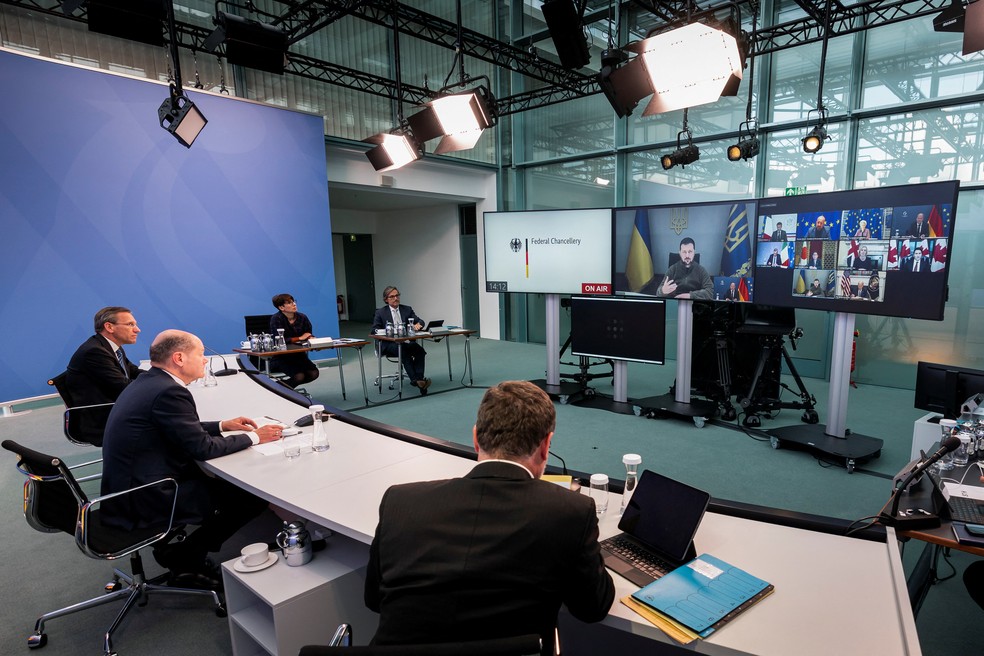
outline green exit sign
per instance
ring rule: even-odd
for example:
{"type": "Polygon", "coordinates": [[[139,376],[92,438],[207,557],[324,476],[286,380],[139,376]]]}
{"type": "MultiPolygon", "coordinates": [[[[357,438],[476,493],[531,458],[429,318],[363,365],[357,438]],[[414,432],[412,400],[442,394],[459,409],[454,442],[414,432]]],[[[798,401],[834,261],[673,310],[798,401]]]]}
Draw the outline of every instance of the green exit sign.
{"type": "Polygon", "coordinates": [[[803,195],[807,193],[807,187],[803,186],[796,187],[786,187],[784,195],[787,196],[803,195]]]}

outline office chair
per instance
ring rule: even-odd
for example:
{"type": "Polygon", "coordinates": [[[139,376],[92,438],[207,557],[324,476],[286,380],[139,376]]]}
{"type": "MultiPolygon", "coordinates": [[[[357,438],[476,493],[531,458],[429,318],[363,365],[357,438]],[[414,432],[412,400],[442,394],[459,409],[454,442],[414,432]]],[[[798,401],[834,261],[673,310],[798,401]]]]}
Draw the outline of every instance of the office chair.
{"type": "Polygon", "coordinates": [[[67,371],[47,380],[48,385],[53,386],[61,398],[66,407],[63,419],[63,431],[68,440],[76,445],[95,446],[101,446],[105,426],[113,403],[86,405],[76,405],[66,386],[67,371]],[[82,428],[83,416],[87,419],[88,428],[82,428]]]}
{"type": "Polygon", "coordinates": [[[174,479],[167,478],[124,491],[89,499],[79,483],[99,479],[101,473],[76,479],[71,470],[99,464],[98,460],[71,467],[58,458],[35,451],[10,440],[4,440],[0,446],[18,456],[17,469],[26,476],[23,494],[25,520],[33,529],[48,533],[63,532],[73,536],[79,549],[91,558],[112,561],[126,556],[130,556],[131,574],[114,568],[114,580],[105,586],[107,592],[94,598],[43,614],[37,620],[34,632],[28,639],[28,648],[44,647],[48,639],[44,629],[45,621],[118,600],[123,600],[123,606],[104,635],[104,656],[115,656],[112,646],[112,635],[134,604],[144,605],[151,593],[160,593],[208,596],[215,602],[216,615],[226,617],[225,607],[216,592],[162,586],[145,579],[140,550],[145,547],[169,540],[180,531],[173,524],[178,485],[174,479]],[[166,528],[151,528],[124,530],[102,524],[99,505],[112,499],[153,488],[165,489],[173,496],[171,517],[166,528]]]}
{"type": "MultiPolygon", "coordinates": [[[[668,267],[671,266],[680,261],[680,256],[678,252],[670,252],[668,255],[668,267]]],[[[695,253],[693,262],[700,263],[700,253],[695,253]]]]}
{"type": "Polygon", "coordinates": [[[394,390],[398,382],[401,377],[405,380],[409,382],[410,378],[403,369],[402,364],[396,356],[382,356],[381,351],[381,342],[374,342],[374,349],[377,360],[377,376],[371,384],[377,388],[379,393],[382,393],[382,380],[389,380],[388,387],[390,391],[394,390]],[[383,359],[391,363],[396,363],[396,373],[385,375],[382,374],[382,363],[383,359]]]}
{"type": "Polygon", "coordinates": [[[301,648],[298,656],[356,656],[360,654],[368,656],[537,656],[541,654],[541,638],[534,634],[481,640],[410,645],[385,645],[351,646],[352,636],[352,627],[347,624],[340,624],[328,646],[309,645],[301,648]]]}

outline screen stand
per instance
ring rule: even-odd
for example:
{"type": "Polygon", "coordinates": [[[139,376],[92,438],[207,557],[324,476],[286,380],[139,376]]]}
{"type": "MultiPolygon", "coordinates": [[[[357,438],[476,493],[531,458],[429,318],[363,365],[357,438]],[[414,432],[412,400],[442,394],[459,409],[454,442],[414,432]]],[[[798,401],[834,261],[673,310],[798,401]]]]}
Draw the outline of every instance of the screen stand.
{"type": "Polygon", "coordinates": [[[828,409],[829,424],[799,425],[770,429],[766,432],[772,436],[771,442],[774,449],[786,444],[804,446],[812,451],[844,459],[848,472],[853,472],[857,461],[879,456],[883,443],[882,439],[851,433],[846,427],[846,420],[855,316],[849,313],[836,313],[833,339],[831,371],[829,386],[828,409]]]}
{"type": "Polygon", "coordinates": [[[575,382],[560,382],[559,366],[560,362],[560,294],[547,294],[545,299],[546,379],[537,379],[529,381],[542,389],[553,398],[559,398],[561,403],[566,403],[569,397],[581,389],[575,382]]]}
{"type": "Polygon", "coordinates": [[[675,393],[639,399],[634,403],[639,409],[638,413],[650,418],[661,418],[668,415],[684,418],[692,418],[697,428],[702,427],[707,419],[716,415],[718,408],[715,402],[696,399],[691,399],[691,367],[693,316],[691,300],[678,300],[677,305],[677,350],[676,354],[677,370],[675,393]]]}
{"type": "Polygon", "coordinates": [[[608,410],[608,411],[626,415],[637,414],[637,405],[629,400],[627,396],[627,362],[623,360],[612,360],[613,373],[612,377],[613,383],[613,396],[596,393],[591,387],[583,391],[571,404],[579,407],[583,407],[608,410]]]}

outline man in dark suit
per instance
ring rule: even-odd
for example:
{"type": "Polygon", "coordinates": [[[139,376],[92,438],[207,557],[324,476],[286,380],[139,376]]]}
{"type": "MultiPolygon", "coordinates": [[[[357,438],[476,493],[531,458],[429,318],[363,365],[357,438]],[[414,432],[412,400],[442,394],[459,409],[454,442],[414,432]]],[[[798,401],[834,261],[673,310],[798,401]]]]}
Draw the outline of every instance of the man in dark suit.
{"type": "Polygon", "coordinates": [[[482,400],[472,436],[479,462],[464,478],[397,485],[386,491],[380,506],[380,518],[370,550],[365,589],[366,605],[381,614],[375,644],[410,644],[423,642],[469,640],[535,633],[543,637],[545,652],[552,654],[553,636],[561,603],[576,618],[589,623],[605,618],[614,600],[614,583],[604,566],[598,542],[599,530],[593,500],[542,480],[555,423],[555,411],[547,394],[529,382],[506,381],[488,390],[482,400]]]}
{"type": "MultiPolygon", "coordinates": [[[[424,376],[426,352],[417,341],[402,342],[402,348],[398,348],[397,343],[387,342],[379,342],[378,346],[382,356],[397,356],[401,351],[403,366],[413,385],[418,387],[421,395],[426,395],[432,381],[424,376]]],[[[400,304],[400,293],[398,289],[392,286],[388,286],[384,289],[383,296],[384,306],[377,309],[374,316],[372,328],[374,332],[385,328],[388,322],[393,324],[394,328],[398,325],[406,326],[411,321],[415,331],[424,327],[424,321],[418,317],[410,306],[400,304]]]]}
{"type": "Polygon", "coordinates": [[[776,228],[772,233],[770,241],[775,242],[783,242],[787,241],[787,234],[784,230],[781,222],[776,222],[776,228]]]}
{"type": "Polygon", "coordinates": [[[779,248],[774,248],[767,261],[765,266],[776,267],[782,266],[782,257],[779,252],[779,248]]]}
{"type": "MultiPolygon", "coordinates": [[[[172,572],[171,584],[192,587],[216,588],[218,581],[205,559],[208,551],[218,551],[222,543],[266,507],[266,502],[226,481],[205,475],[198,462],[240,451],[254,444],[280,439],[281,427],[269,425],[258,428],[252,419],[240,417],[219,422],[200,422],[194,399],[186,386],[204,376],[206,360],[202,340],[189,333],[170,329],[159,334],[150,347],[151,367],[120,394],[107,422],[103,450],[102,495],[118,492],[171,477],[178,483],[174,523],[200,525],[185,541],[153,549],[156,560],[172,572]],[[251,431],[225,437],[219,434],[223,431],[251,431]]],[[[161,487],[151,487],[140,493],[123,495],[100,506],[104,522],[126,530],[148,527],[167,527],[175,492],[161,487]]]]}
{"type": "Polygon", "coordinates": [[[728,290],[725,295],[724,300],[729,301],[735,301],[739,300],[735,282],[731,282],[728,290]]]}
{"type": "Polygon", "coordinates": [[[830,228],[826,226],[826,220],[824,216],[819,216],[816,221],[815,225],[808,230],[806,236],[807,239],[830,239],[830,228]]]}
{"type": "Polygon", "coordinates": [[[928,258],[924,258],[923,247],[916,247],[910,260],[905,265],[904,270],[913,273],[928,273],[931,269],[931,264],[928,258]]]}
{"type": "Polygon", "coordinates": [[[918,213],[908,230],[908,234],[910,237],[923,239],[929,237],[928,224],[927,224],[923,213],[918,213]]]}
{"type": "MultiPolygon", "coordinates": [[[[103,308],[94,315],[94,335],[88,338],[74,353],[68,365],[65,375],[65,391],[70,398],[65,401],[72,407],[113,403],[129,383],[143,371],[128,360],[122,346],[136,343],[140,330],[130,310],[124,307],[113,306],[103,308]]],[[[88,409],[79,411],[79,435],[72,436],[97,446],[101,445],[108,409],[88,409]]]]}

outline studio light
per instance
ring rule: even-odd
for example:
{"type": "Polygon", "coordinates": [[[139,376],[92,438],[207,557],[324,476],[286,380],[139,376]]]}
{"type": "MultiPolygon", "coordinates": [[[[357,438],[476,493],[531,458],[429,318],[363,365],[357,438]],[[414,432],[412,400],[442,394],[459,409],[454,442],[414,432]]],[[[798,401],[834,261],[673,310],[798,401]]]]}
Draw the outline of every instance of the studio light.
{"type": "Polygon", "coordinates": [[[662,156],[661,163],[664,170],[668,170],[677,165],[683,167],[698,160],[700,156],[698,147],[692,144],[662,156]]]}
{"type": "Polygon", "coordinates": [[[760,150],[760,142],[758,137],[743,138],[727,149],[727,158],[731,161],[747,160],[756,156],[760,150]]]}
{"type": "Polygon", "coordinates": [[[162,104],[159,109],[159,118],[161,127],[167,130],[184,146],[190,148],[208,121],[194,103],[179,90],[171,85],[171,94],[162,104]]]}
{"type": "Polygon", "coordinates": [[[366,155],[372,165],[377,172],[384,172],[397,169],[421,158],[422,154],[422,149],[411,135],[400,133],[380,133],[364,140],[365,143],[375,144],[375,146],[367,151],[366,155]]]}
{"type": "Polygon", "coordinates": [[[803,148],[804,152],[812,154],[818,152],[823,146],[825,140],[830,139],[824,123],[820,123],[813,128],[802,140],[803,148]]]}
{"type": "Polygon", "coordinates": [[[204,51],[213,52],[221,43],[226,45],[226,57],[229,63],[277,74],[283,74],[287,63],[288,35],[282,27],[265,23],[233,14],[218,11],[212,21],[217,27],[206,39],[203,45],[204,51]]]}
{"type": "Polygon", "coordinates": [[[164,45],[164,23],[166,16],[166,9],[161,0],[88,0],[88,3],[72,2],[68,9],[73,9],[82,4],[86,4],[87,10],[86,17],[89,31],[128,39],[157,46],[164,45]]]}
{"type": "Polygon", "coordinates": [[[541,11],[562,66],[567,69],[578,69],[587,65],[590,61],[590,55],[587,40],[582,23],[582,15],[585,5],[572,0],[544,0],[541,7],[541,11]]]}
{"type": "Polygon", "coordinates": [[[433,152],[440,154],[471,148],[475,145],[485,129],[495,125],[494,100],[487,87],[481,86],[473,90],[457,94],[441,96],[425,104],[425,109],[407,118],[411,131],[418,142],[422,143],[438,137],[443,137],[433,152]]]}

